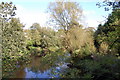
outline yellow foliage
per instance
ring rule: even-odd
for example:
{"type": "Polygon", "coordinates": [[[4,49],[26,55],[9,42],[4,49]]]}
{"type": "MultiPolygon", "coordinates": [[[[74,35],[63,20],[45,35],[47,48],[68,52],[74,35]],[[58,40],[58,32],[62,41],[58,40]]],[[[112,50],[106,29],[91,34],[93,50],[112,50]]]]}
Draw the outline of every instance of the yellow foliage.
{"type": "Polygon", "coordinates": [[[64,36],[63,39],[63,45],[66,46],[68,51],[72,51],[77,52],[74,50],[79,50],[80,53],[81,49],[85,48],[85,46],[87,50],[91,53],[95,51],[96,50],[94,46],[92,34],[88,31],[85,29],[83,29],[79,27],[74,27],[70,29],[67,33],[67,34],[62,35],[64,36]]]}
{"type": "Polygon", "coordinates": [[[108,44],[104,42],[102,42],[100,46],[100,50],[99,48],[100,53],[102,53],[107,54],[108,48],[108,44]]]}

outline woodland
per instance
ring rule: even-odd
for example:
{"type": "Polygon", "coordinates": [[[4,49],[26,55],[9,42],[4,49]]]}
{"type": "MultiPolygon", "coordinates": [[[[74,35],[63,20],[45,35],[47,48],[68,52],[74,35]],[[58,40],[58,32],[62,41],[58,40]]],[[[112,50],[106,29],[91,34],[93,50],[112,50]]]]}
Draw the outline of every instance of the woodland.
{"type": "MultiPolygon", "coordinates": [[[[99,24],[96,30],[92,27],[84,28],[84,27],[81,23],[81,19],[83,15],[83,11],[82,9],[77,2],[72,2],[65,0],[61,1],[58,1],[50,3],[48,7],[48,11],[46,11],[50,14],[49,23],[50,25],[54,26],[54,29],[46,26],[45,27],[41,27],[39,23],[33,23],[30,27],[29,29],[24,29],[25,25],[20,22],[19,18],[14,17],[17,15],[15,11],[17,10],[17,7],[11,2],[4,2],[0,3],[0,45],[1,49],[2,69],[2,77],[3,79],[8,78],[15,78],[15,72],[19,70],[20,70],[21,67],[16,67],[19,66],[26,66],[30,64],[31,62],[32,57],[43,59],[43,61],[37,63],[42,63],[45,65],[44,66],[48,67],[47,64],[51,65],[51,67],[55,66],[55,62],[60,62],[59,57],[71,57],[65,62],[67,62],[66,66],[68,67],[64,70],[60,71],[59,76],[55,77],[54,75],[52,78],[66,79],[73,78],[81,78],[81,80],[119,80],[120,78],[120,1],[112,0],[104,0],[106,1],[96,3],[96,6],[106,8],[102,10],[108,11],[111,10],[113,11],[107,16],[106,21],[104,24],[99,24]],[[64,56],[68,54],[68,56],[64,56]]],[[[34,67],[34,71],[38,71],[39,67],[38,68],[34,67]]],[[[58,74],[56,73],[51,73],[54,74],[58,74]]]]}

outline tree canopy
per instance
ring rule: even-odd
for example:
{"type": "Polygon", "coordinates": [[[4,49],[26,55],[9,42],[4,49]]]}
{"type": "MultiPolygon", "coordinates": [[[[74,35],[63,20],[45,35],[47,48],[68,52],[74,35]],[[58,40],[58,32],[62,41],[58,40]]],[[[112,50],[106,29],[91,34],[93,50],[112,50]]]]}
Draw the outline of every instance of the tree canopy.
{"type": "MultiPolygon", "coordinates": [[[[97,31],[95,33],[96,40],[100,43],[99,44],[103,43],[101,42],[105,42],[109,45],[109,49],[107,50],[111,50],[112,49],[113,51],[117,51],[119,54],[120,52],[119,50],[120,44],[119,45],[120,41],[119,42],[120,38],[120,35],[119,37],[120,33],[120,9],[117,7],[112,7],[114,8],[112,12],[108,17],[106,22],[102,25],[100,24],[98,27],[97,31]]],[[[119,5],[119,3],[118,1],[116,5],[120,6],[119,5]]]]}
{"type": "Polygon", "coordinates": [[[18,55],[22,55],[23,51],[24,53],[25,47],[25,40],[23,30],[24,25],[21,23],[20,23],[19,19],[14,18],[13,16],[15,16],[15,12],[16,8],[12,3],[12,2],[9,3],[5,2],[7,3],[2,2],[0,5],[0,18],[1,22],[0,27],[2,30],[2,43],[1,41],[2,49],[2,55],[5,56],[9,56],[7,57],[13,56],[11,57],[15,56],[14,57],[18,55]]]}
{"type": "Polygon", "coordinates": [[[49,11],[52,23],[56,24],[55,25],[60,27],[66,31],[75,26],[80,27],[81,25],[80,26],[81,23],[80,22],[82,18],[81,19],[82,15],[82,10],[77,2],[70,2],[66,0],[61,0],[63,1],[58,1],[50,3],[48,8],[49,8],[48,12],[49,11]]]}

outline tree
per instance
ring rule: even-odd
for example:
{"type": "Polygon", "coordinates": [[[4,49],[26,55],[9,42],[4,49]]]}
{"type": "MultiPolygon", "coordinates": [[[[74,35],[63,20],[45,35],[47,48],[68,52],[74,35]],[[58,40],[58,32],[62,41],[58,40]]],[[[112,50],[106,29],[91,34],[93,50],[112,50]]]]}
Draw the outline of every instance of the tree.
{"type": "MultiPolygon", "coordinates": [[[[16,15],[15,13],[15,9],[16,11],[17,9],[13,4],[12,2],[9,3],[5,2],[7,3],[3,2],[0,4],[0,20],[3,20],[7,21],[11,19],[12,17],[16,15]]],[[[1,21],[1,22],[2,22],[3,21],[1,21]]]]}
{"type": "MultiPolygon", "coordinates": [[[[0,2],[0,39],[2,39],[2,33],[3,33],[2,30],[4,29],[2,29],[4,26],[6,21],[10,20],[10,17],[11,19],[13,15],[14,17],[15,13],[16,7],[12,5],[12,2],[8,3],[6,3],[2,2],[1,4],[0,2]]],[[[2,44],[2,40],[0,42],[0,47],[2,44]]]]}
{"type": "Polygon", "coordinates": [[[41,28],[39,24],[38,23],[34,23],[30,28],[30,31],[29,36],[30,34],[29,38],[30,36],[32,43],[33,41],[33,46],[40,46],[41,42],[40,43],[41,37],[40,33],[41,35],[41,28]]]}
{"type": "Polygon", "coordinates": [[[2,42],[0,43],[2,46],[2,51],[4,59],[6,57],[4,56],[11,57],[18,57],[22,55],[23,55],[23,54],[25,50],[25,45],[24,41],[25,43],[23,29],[24,25],[20,23],[19,19],[14,18],[13,16],[15,16],[15,12],[16,8],[12,3],[13,2],[8,3],[2,2],[0,5],[0,23],[1,21],[0,27],[2,30],[2,42]]]}
{"type": "Polygon", "coordinates": [[[34,54],[37,48],[38,49],[40,50],[36,52],[38,52],[44,54],[45,53],[49,53],[49,51],[54,51],[58,49],[58,45],[60,48],[60,45],[58,44],[60,44],[58,36],[55,35],[58,35],[57,32],[56,32],[52,29],[48,27],[41,27],[38,23],[34,23],[30,28],[29,30],[25,30],[25,31],[27,34],[26,35],[28,40],[27,41],[27,49],[30,49],[34,54]]]}
{"type": "Polygon", "coordinates": [[[23,24],[20,23],[19,19],[13,18],[9,21],[11,22],[6,22],[5,26],[3,27],[2,40],[2,47],[3,53],[2,51],[3,55],[3,56],[12,57],[17,57],[22,56],[25,52],[25,47],[26,47],[25,43],[25,39],[23,31],[22,27],[23,29],[23,24]]]}
{"type": "Polygon", "coordinates": [[[73,28],[75,24],[76,27],[76,24],[78,28],[79,27],[81,26],[80,23],[82,15],[82,10],[79,5],[78,3],[74,2],[70,2],[66,0],[61,0],[63,1],[57,1],[49,4],[49,10],[52,23],[55,23],[55,25],[65,30],[66,31],[68,31],[72,26],[73,28]]]}
{"type": "Polygon", "coordinates": [[[99,1],[96,5],[100,7],[104,7],[105,11],[108,11],[112,9],[112,10],[119,9],[120,9],[120,0],[104,0],[101,4],[99,1]]]}
{"type": "Polygon", "coordinates": [[[63,40],[62,41],[64,45],[65,49],[71,53],[73,53],[72,49],[70,49],[71,44],[70,41],[70,37],[68,37],[69,35],[69,30],[75,27],[77,27],[81,28],[82,26],[80,22],[82,18],[82,10],[79,5],[78,3],[74,2],[70,2],[66,0],[61,0],[63,1],[57,1],[53,3],[50,3],[49,7],[50,17],[53,24],[55,24],[55,28],[56,27],[59,29],[63,29],[64,34],[65,33],[64,37],[62,37],[63,40]]]}
{"type": "Polygon", "coordinates": [[[99,25],[99,26],[96,32],[95,33],[95,45],[98,47],[96,48],[101,48],[99,47],[100,45],[100,44],[105,42],[106,44],[107,42],[108,47],[108,51],[111,51],[112,48],[112,51],[115,51],[112,53],[116,52],[120,54],[120,49],[119,51],[120,43],[119,45],[120,41],[119,42],[120,38],[120,35],[119,37],[120,33],[120,9],[117,7],[115,7],[112,12],[108,17],[106,22],[102,25],[99,25]]]}
{"type": "MultiPolygon", "coordinates": [[[[88,28],[84,29],[77,27],[78,28],[73,27],[75,28],[71,28],[68,33],[68,35],[64,36],[64,40],[65,38],[69,39],[68,43],[69,42],[68,44],[70,44],[67,49],[68,51],[72,51],[72,53],[73,55],[82,57],[86,55],[91,54],[95,52],[95,49],[93,41],[93,36],[92,38],[93,35],[91,34],[93,34],[91,30],[88,28]]],[[[64,47],[66,44],[64,41],[63,43],[64,47]]]]}

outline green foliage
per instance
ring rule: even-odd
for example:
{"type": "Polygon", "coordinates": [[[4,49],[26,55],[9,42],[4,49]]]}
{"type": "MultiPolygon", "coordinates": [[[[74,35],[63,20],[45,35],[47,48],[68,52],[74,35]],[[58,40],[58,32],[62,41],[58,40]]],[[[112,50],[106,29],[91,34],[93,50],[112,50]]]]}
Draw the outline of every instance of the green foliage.
{"type": "Polygon", "coordinates": [[[0,27],[2,30],[2,43],[0,43],[2,46],[2,53],[3,57],[13,57],[22,56],[25,50],[25,39],[23,31],[22,27],[23,29],[23,24],[20,23],[19,19],[13,18],[13,17],[15,14],[16,7],[14,6],[13,6],[12,2],[9,3],[5,2],[7,3],[2,2],[0,5],[0,18],[1,22],[0,27]]]}
{"type": "Polygon", "coordinates": [[[80,74],[80,70],[79,70],[75,68],[73,69],[66,69],[66,71],[67,71],[65,75],[64,74],[60,76],[62,77],[65,78],[81,78],[81,77],[77,75],[80,74]]]}
{"type": "Polygon", "coordinates": [[[0,21],[2,22],[10,20],[12,17],[16,15],[15,12],[16,8],[11,1],[10,3],[7,2],[1,2],[0,5],[0,21]],[[1,21],[1,19],[2,19],[2,20],[1,21]]]}
{"type": "Polygon", "coordinates": [[[84,48],[86,45],[89,46],[89,50],[92,50],[89,52],[93,52],[95,51],[93,43],[93,39],[92,36],[91,31],[88,30],[90,29],[82,29],[82,25],[78,24],[81,23],[78,21],[81,21],[82,13],[82,9],[80,8],[78,3],[72,2],[67,1],[63,0],[64,1],[51,3],[50,2],[49,11],[51,15],[52,23],[54,23],[58,25],[59,26],[58,30],[59,28],[58,33],[62,32],[61,33],[59,36],[61,38],[60,40],[62,41],[60,41],[62,45],[62,47],[66,49],[68,52],[72,53],[76,50],[78,50],[84,48]]]}
{"type": "Polygon", "coordinates": [[[0,43],[0,44],[2,47],[2,67],[3,65],[2,71],[3,77],[8,77],[9,74],[10,76],[12,72],[14,72],[17,67],[15,66],[17,65],[16,62],[21,59],[23,62],[27,60],[26,55],[27,54],[26,47],[25,39],[23,29],[24,25],[18,20],[20,19],[14,18],[15,14],[16,7],[12,4],[12,2],[9,3],[5,2],[7,3],[2,2],[0,5],[0,26],[1,30],[2,30],[0,34],[3,37],[1,38],[2,40],[0,43]]]}
{"type": "Polygon", "coordinates": [[[96,79],[94,80],[99,79],[109,80],[107,79],[111,80],[115,79],[119,79],[120,73],[119,69],[120,67],[120,62],[119,62],[120,60],[116,57],[112,55],[107,55],[103,56],[97,55],[96,56],[94,55],[95,58],[93,59],[86,58],[82,59],[74,59],[72,63],[73,65],[73,67],[71,67],[72,71],[70,70],[69,69],[67,73],[66,71],[66,76],[64,77],[69,77],[73,75],[74,74],[73,78],[74,76],[75,78],[75,76],[80,78],[89,79],[96,79]],[[73,70],[75,69],[77,72],[76,74],[73,70]]]}
{"type": "MultiPolygon", "coordinates": [[[[82,32],[81,32],[79,37],[81,37],[82,33],[83,33],[85,38],[85,42],[81,42],[85,45],[80,45],[79,43],[80,48],[76,49],[73,50],[73,53],[75,53],[75,56],[72,57],[73,58],[69,66],[71,68],[69,69],[68,67],[68,69],[63,77],[67,78],[70,77],[77,77],[85,79],[93,80],[102,80],[102,79],[107,80],[111,80],[115,79],[118,80],[120,75],[120,71],[118,71],[120,67],[120,59],[114,55],[111,54],[116,54],[120,53],[119,47],[120,33],[120,12],[119,8],[115,7],[113,11],[108,17],[106,22],[102,25],[100,24],[98,28],[94,34],[94,42],[95,41],[94,43],[96,47],[99,51],[101,53],[94,54],[92,53],[91,55],[91,46],[89,46],[90,42],[93,42],[88,39],[88,35],[87,33],[87,37],[85,36],[86,34],[82,32]],[[81,54],[80,55],[82,56],[76,56],[77,55],[81,54]],[[86,41],[87,43],[87,44],[85,43],[86,41]],[[87,41],[88,40],[88,43],[87,41]]],[[[76,37],[76,33],[75,36],[73,31],[72,34],[70,36],[74,35],[72,39],[75,39],[76,37]]],[[[90,33],[90,39],[92,39],[93,41],[92,36],[90,33]]],[[[78,34],[77,29],[77,30],[74,31],[78,34]]],[[[74,42],[74,45],[71,46],[72,47],[74,47],[75,44],[74,42]]],[[[80,38],[83,39],[84,41],[84,38],[80,38]]],[[[75,42],[75,40],[73,41],[75,42]]],[[[69,44],[71,45],[71,43],[69,44]]]]}
{"type": "Polygon", "coordinates": [[[59,66],[63,64],[65,62],[69,62],[70,58],[70,56],[68,56],[68,53],[64,53],[63,51],[59,50],[55,51],[57,52],[52,52],[52,53],[45,55],[47,56],[42,57],[42,59],[45,65],[46,64],[51,64],[53,66],[59,66]]]}
{"type": "Polygon", "coordinates": [[[103,2],[98,2],[96,5],[100,7],[104,7],[105,11],[110,11],[108,10],[114,9],[112,10],[119,9],[120,7],[120,1],[118,0],[103,0],[103,2]]]}
{"type": "Polygon", "coordinates": [[[96,32],[95,33],[95,40],[96,40],[98,44],[95,43],[96,47],[97,46],[97,44],[99,49],[99,45],[103,42],[107,43],[108,45],[108,52],[110,50],[114,52],[112,53],[120,53],[119,46],[120,48],[120,40],[119,42],[120,38],[120,35],[119,37],[120,33],[120,17],[119,13],[120,15],[120,10],[118,9],[117,9],[113,10],[113,11],[108,17],[107,22],[103,25],[99,25],[99,26],[96,32]]]}
{"type": "Polygon", "coordinates": [[[107,79],[111,79],[109,80],[114,79],[119,79],[120,72],[118,71],[116,70],[118,70],[120,65],[119,61],[120,60],[115,57],[110,55],[105,55],[107,56],[98,56],[99,59],[96,61],[88,61],[84,62],[85,71],[86,70],[89,72],[86,72],[92,74],[95,79],[99,78],[103,79],[101,78],[107,79]]]}
{"type": "Polygon", "coordinates": [[[41,53],[47,53],[45,52],[49,53],[49,51],[54,52],[58,49],[59,49],[61,45],[60,44],[60,40],[58,36],[59,36],[59,34],[53,30],[49,28],[43,27],[39,27],[41,26],[37,23],[35,23],[31,26],[30,30],[25,30],[24,32],[26,33],[27,43],[27,48],[30,49],[30,53],[32,50],[32,53],[37,51],[34,51],[38,48],[42,48],[38,51],[41,53]],[[29,47],[34,47],[35,49],[34,50],[31,48],[29,47]]]}
{"type": "Polygon", "coordinates": [[[49,4],[49,8],[48,12],[50,13],[50,19],[52,22],[53,25],[55,23],[58,27],[56,28],[60,29],[58,31],[59,34],[61,31],[61,34],[57,36],[61,37],[58,39],[62,41],[58,41],[63,45],[61,47],[66,49],[68,52],[73,53],[73,51],[80,48],[80,46],[83,46],[81,45],[80,44],[80,38],[77,36],[81,35],[79,34],[85,31],[81,29],[82,25],[80,23],[82,16],[82,10],[79,5],[78,3],[74,2],[69,2],[68,0],[64,0],[59,2],[58,1],[49,4]]]}
{"type": "MultiPolygon", "coordinates": [[[[112,13],[108,16],[107,20],[103,25],[99,25],[99,26],[95,33],[94,32],[92,27],[83,29],[81,24],[80,23],[80,22],[82,18],[82,10],[79,6],[79,4],[74,2],[69,2],[68,0],[64,0],[60,2],[57,1],[53,3],[50,3],[49,10],[51,18],[53,25],[55,22],[54,26],[58,26],[58,31],[54,31],[53,29],[47,27],[41,27],[38,23],[34,23],[30,28],[31,29],[23,30],[24,25],[19,21],[19,19],[12,17],[16,15],[15,14],[16,7],[10,2],[11,3],[6,3],[2,2],[0,5],[0,28],[2,28],[0,31],[0,37],[2,40],[2,42],[0,42],[0,46],[2,46],[3,64],[3,77],[9,77],[14,70],[14,69],[18,69],[17,66],[19,65],[17,62],[25,63],[28,59],[27,57],[33,53],[35,57],[36,56],[43,56],[41,59],[41,63],[45,65],[47,64],[53,66],[59,66],[63,64],[65,62],[70,62],[70,66],[68,63],[69,68],[67,68],[65,72],[61,75],[61,77],[66,78],[75,78],[94,79],[98,79],[102,80],[103,79],[107,80],[108,79],[112,80],[115,79],[119,79],[120,73],[119,68],[120,70],[120,59],[111,54],[117,54],[120,53],[120,49],[119,51],[120,45],[120,9],[116,8],[112,11],[112,13]],[[100,53],[96,54],[96,48],[98,49],[100,53]],[[97,46],[95,49],[94,44],[94,40],[95,42],[95,46],[97,46]],[[70,56],[67,54],[71,53],[71,55],[70,56]],[[29,52],[31,54],[26,54],[29,52]],[[72,60],[69,58],[72,57],[72,60]],[[108,53],[112,53],[110,54],[106,54],[108,53]],[[27,47],[27,52],[26,50],[27,47]]],[[[37,71],[41,65],[37,66],[34,67],[36,68],[32,71],[38,72],[37,71]]]]}
{"type": "Polygon", "coordinates": [[[49,47],[49,50],[52,52],[54,52],[58,50],[58,47],[49,47]]]}
{"type": "Polygon", "coordinates": [[[3,52],[3,56],[10,56],[8,57],[16,56],[20,56],[24,53],[25,49],[25,39],[24,34],[22,28],[23,26],[18,19],[12,18],[10,22],[5,24],[5,27],[4,25],[2,32],[3,30],[2,39],[2,44],[3,52]]]}

